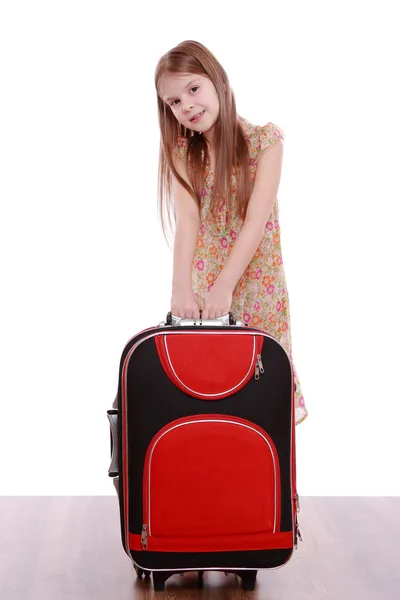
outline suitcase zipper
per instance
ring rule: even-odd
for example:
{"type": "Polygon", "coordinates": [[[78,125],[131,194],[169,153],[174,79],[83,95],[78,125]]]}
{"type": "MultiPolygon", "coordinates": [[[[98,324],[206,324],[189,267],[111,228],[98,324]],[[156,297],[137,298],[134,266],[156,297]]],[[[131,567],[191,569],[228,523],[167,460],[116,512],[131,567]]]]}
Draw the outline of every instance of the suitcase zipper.
{"type": "MultiPolygon", "coordinates": [[[[264,373],[261,357],[262,340],[257,336],[253,336],[251,352],[249,359],[248,367],[243,377],[239,377],[233,385],[223,386],[217,391],[211,393],[204,390],[200,391],[199,386],[199,381],[195,380],[190,383],[190,377],[185,381],[185,375],[182,379],[182,365],[179,360],[175,364],[176,353],[173,346],[169,348],[168,334],[164,334],[162,343],[161,340],[156,341],[157,350],[164,369],[175,385],[185,392],[197,398],[215,399],[220,398],[240,390],[251,378],[256,369],[256,379],[258,379],[260,371],[264,373]]],[[[181,358],[178,352],[178,359],[181,358]]],[[[199,335],[200,331],[195,333],[199,335]]]]}
{"type": "Polygon", "coordinates": [[[142,528],[141,537],[141,545],[143,550],[147,550],[148,546],[148,529],[146,524],[143,524],[142,528]]]}
{"type": "Polygon", "coordinates": [[[303,539],[301,535],[300,529],[298,523],[297,516],[296,514],[295,527],[295,541],[294,546],[296,550],[298,547],[298,539],[301,541],[303,541],[303,539]]]}
{"type": "Polygon", "coordinates": [[[255,369],[255,379],[258,380],[260,376],[260,372],[262,374],[264,373],[264,369],[262,361],[261,356],[260,354],[257,354],[255,369]]]}
{"type": "Polygon", "coordinates": [[[294,496],[295,507],[296,511],[295,516],[295,527],[294,546],[296,550],[298,546],[298,539],[302,542],[302,538],[298,522],[297,513],[301,512],[300,511],[300,505],[299,496],[297,492],[296,492],[294,496]]]}

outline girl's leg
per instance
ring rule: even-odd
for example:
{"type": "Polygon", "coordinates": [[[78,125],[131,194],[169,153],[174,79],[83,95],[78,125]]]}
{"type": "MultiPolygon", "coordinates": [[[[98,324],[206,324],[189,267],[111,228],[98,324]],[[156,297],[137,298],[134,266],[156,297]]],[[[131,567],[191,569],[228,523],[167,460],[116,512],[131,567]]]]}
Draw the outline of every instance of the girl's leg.
{"type": "Polygon", "coordinates": [[[113,478],[113,483],[117,493],[118,499],[119,497],[119,478],[118,476],[113,478]]]}

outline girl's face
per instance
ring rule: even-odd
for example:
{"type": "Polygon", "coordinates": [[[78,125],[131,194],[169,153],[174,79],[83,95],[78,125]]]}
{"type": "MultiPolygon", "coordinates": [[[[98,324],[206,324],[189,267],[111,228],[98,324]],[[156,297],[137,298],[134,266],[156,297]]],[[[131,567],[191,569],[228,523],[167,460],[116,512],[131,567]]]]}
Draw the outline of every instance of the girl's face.
{"type": "Polygon", "coordinates": [[[219,102],[215,87],[211,81],[205,76],[194,74],[166,74],[162,79],[160,90],[163,99],[170,107],[177,120],[185,127],[198,132],[207,132],[213,127],[217,120],[219,113],[219,102]],[[191,120],[204,110],[204,113],[198,121],[191,120]]]}

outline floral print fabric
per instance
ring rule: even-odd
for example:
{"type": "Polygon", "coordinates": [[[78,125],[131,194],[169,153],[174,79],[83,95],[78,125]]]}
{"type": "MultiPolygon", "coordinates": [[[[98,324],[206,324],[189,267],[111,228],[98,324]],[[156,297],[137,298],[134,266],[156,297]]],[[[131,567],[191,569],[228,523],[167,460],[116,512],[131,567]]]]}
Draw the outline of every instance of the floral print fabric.
{"type": "MultiPolygon", "coordinates": [[[[297,373],[293,363],[290,324],[289,296],[286,284],[281,248],[278,199],[276,199],[265,229],[263,238],[256,252],[233,292],[232,312],[235,318],[264,331],[276,338],[286,351],[292,363],[295,386],[295,419],[297,424],[304,420],[308,414],[297,373]]],[[[202,303],[214,284],[228,257],[243,225],[243,220],[235,213],[236,176],[232,175],[233,204],[231,215],[228,215],[225,199],[219,204],[217,220],[212,217],[210,211],[210,198],[215,174],[207,162],[201,212],[201,225],[198,235],[197,246],[193,262],[192,275],[193,290],[202,303]]],[[[279,139],[284,139],[284,132],[276,125],[270,122],[263,126],[256,126],[247,122],[248,129],[245,135],[249,148],[251,177],[253,182],[256,174],[257,160],[261,152],[271,146],[279,139]]],[[[180,158],[184,158],[188,139],[180,135],[175,151],[180,158]]]]}

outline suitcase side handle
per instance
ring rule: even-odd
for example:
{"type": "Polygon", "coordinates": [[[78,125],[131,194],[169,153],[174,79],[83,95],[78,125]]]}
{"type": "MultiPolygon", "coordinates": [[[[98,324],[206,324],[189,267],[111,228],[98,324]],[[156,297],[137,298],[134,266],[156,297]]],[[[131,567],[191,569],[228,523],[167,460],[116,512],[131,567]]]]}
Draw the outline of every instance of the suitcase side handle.
{"type": "Polygon", "coordinates": [[[111,460],[108,472],[109,477],[115,477],[119,475],[118,468],[118,409],[111,409],[107,411],[107,416],[109,421],[110,427],[111,454],[111,460]]]}
{"type": "Polygon", "coordinates": [[[200,309],[200,319],[190,319],[182,318],[175,316],[170,312],[168,312],[167,317],[165,323],[166,326],[203,326],[210,327],[214,326],[217,327],[226,326],[226,327],[233,326],[242,327],[245,325],[241,322],[235,320],[231,312],[227,313],[229,314],[216,319],[212,319],[202,320],[202,312],[200,309]]]}

